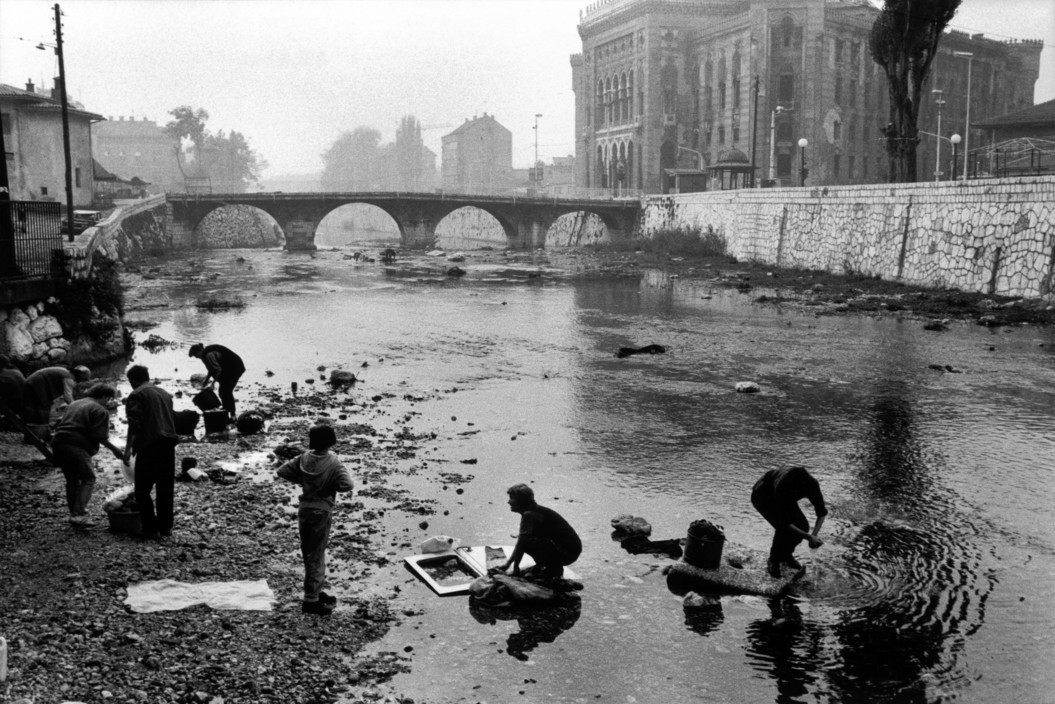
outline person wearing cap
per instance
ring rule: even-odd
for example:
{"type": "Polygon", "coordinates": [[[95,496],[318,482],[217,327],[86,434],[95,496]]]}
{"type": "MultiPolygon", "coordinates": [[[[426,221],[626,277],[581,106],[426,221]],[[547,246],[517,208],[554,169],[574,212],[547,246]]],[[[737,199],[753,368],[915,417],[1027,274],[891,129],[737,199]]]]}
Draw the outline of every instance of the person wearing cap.
{"type": "Polygon", "coordinates": [[[27,376],[23,402],[23,418],[25,423],[44,440],[48,434],[53,408],[57,410],[56,403],[66,406],[74,400],[74,390],[76,383],[90,378],[90,371],[85,367],[79,367],[72,373],[64,367],[54,366],[40,369],[27,376]]]}
{"type": "Polygon", "coordinates": [[[67,406],[55,430],[51,447],[55,460],[65,477],[67,502],[70,515],[70,525],[78,529],[88,529],[95,524],[87,514],[87,507],[93,492],[96,479],[92,461],[101,445],[105,446],[119,459],[123,459],[124,451],[109,440],[110,414],[107,407],[117,395],[114,387],[106,384],[97,384],[89,389],[86,396],[75,400],[67,406]]]}
{"type": "Polygon", "coordinates": [[[817,536],[828,513],[818,481],[803,466],[792,466],[767,471],[754,485],[751,496],[752,505],[775,530],[767,564],[769,574],[774,578],[781,578],[780,564],[785,564],[796,571],[803,567],[793,556],[793,551],[804,539],[813,550],[824,544],[817,536]],[[798,505],[798,500],[808,499],[814,508],[816,520],[811,533],[807,519],[798,505]]]}
{"type": "Polygon", "coordinates": [[[209,385],[213,379],[218,383],[218,393],[222,406],[228,413],[232,421],[236,419],[236,403],[233,392],[239,380],[245,371],[245,367],[241,357],[225,346],[215,344],[205,345],[201,343],[195,343],[189,350],[189,356],[198,358],[202,360],[207,370],[207,375],[201,386],[205,387],[209,385]]]}
{"type": "Polygon", "coordinates": [[[305,571],[302,613],[325,615],[332,613],[337,599],[323,591],[326,574],[325,554],[328,543],[337,493],[352,491],[353,485],[351,477],[340,461],[330,450],[337,442],[335,430],[327,425],[316,425],[309,430],[308,451],[282,464],[277,470],[278,476],[301,486],[302,492],[299,500],[298,519],[301,550],[305,571]]]}
{"type": "Polygon", "coordinates": [[[128,429],[124,459],[127,465],[133,453],[136,457],[134,492],[142,526],[141,539],[159,539],[171,536],[174,519],[175,449],[178,439],[175,425],[172,395],[151,383],[148,369],[141,365],[133,365],[125,373],[133,390],[125,400],[128,429]],[[156,488],[156,510],[151,494],[156,488]]]}

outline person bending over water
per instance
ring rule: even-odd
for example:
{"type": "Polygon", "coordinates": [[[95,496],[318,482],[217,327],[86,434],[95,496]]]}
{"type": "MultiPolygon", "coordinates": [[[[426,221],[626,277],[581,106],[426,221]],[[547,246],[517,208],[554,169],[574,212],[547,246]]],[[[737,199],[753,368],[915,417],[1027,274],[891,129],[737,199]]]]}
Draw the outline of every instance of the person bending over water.
{"type": "Polygon", "coordinates": [[[582,550],[581,540],[569,523],[554,510],[537,504],[532,489],[524,484],[516,484],[508,489],[510,511],[521,514],[518,538],[512,554],[507,561],[496,569],[504,572],[511,567],[513,576],[520,574],[520,563],[525,553],[537,563],[532,575],[541,579],[557,579],[563,574],[563,567],[571,564],[577,560],[582,550]]]}
{"type": "Polygon", "coordinates": [[[796,570],[803,568],[793,555],[795,548],[805,539],[813,550],[824,544],[817,536],[828,513],[818,481],[803,466],[793,466],[767,471],[754,485],[751,495],[752,505],[775,529],[767,565],[770,576],[780,578],[780,565],[785,564],[796,570]],[[809,523],[797,502],[804,498],[808,499],[814,508],[816,520],[811,533],[809,523]]]}

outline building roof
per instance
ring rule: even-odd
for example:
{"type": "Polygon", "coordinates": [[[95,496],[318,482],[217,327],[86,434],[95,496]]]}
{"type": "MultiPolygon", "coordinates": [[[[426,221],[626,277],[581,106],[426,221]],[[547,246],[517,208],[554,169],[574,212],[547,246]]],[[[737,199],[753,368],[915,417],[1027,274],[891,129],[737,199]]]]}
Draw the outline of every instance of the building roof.
{"type": "Polygon", "coordinates": [[[478,126],[485,121],[492,123],[501,129],[509,133],[509,130],[502,125],[491,115],[484,113],[482,117],[475,117],[471,120],[467,118],[464,123],[443,137],[447,137],[461,133],[478,126]]]}
{"type": "MultiPolygon", "coordinates": [[[[7,84],[0,83],[0,100],[5,100],[11,102],[17,102],[32,109],[53,110],[61,110],[61,102],[48,96],[18,88],[7,84]]],[[[68,100],[68,113],[85,117],[92,121],[102,121],[106,119],[101,115],[87,111],[81,108],[74,107],[68,100]]]]}
{"type": "Polygon", "coordinates": [[[987,129],[1003,127],[1034,127],[1034,126],[1055,128],[1055,99],[1053,99],[1030,107],[973,124],[973,128],[987,129]]]}

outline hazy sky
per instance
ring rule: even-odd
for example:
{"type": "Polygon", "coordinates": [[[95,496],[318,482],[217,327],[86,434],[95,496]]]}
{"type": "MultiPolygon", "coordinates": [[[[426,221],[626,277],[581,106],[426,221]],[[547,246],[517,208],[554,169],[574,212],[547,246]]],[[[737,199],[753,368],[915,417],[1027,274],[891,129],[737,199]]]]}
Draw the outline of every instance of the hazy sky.
{"type": "MultiPolygon", "coordinates": [[[[166,124],[171,108],[186,104],[209,111],[209,130],[239,130],[271,165],[265,176],[320,171],[320,154],[343,132],[365,124],[379,129],[385,142],[392,141],[401,116],[412,113],[423,123],[425,144],[440,154],[440,138],[466,119],[488,112],[513,132],[513,166],[529,167],[535,153],[534,115],[538,112],[538,153],[543,160],[574,153],[574,103],[569,56],[582,50],[576,27],[586,0],[67,0],[62,3],[65,64],[71,96],[102,116],[134,116],[166,124]]],[[[0,0],[0,82],[23,88],[27,79],[50,86],[58,68],[54,52],[36,50],[38,41],[54,43],[54,3],[47,0],[0,0]]],[[[998,38],[1043,38],[1045,45],[1035,101],[1055,99],[1055,0],[965,0],[952,26],[998,38]]]]}

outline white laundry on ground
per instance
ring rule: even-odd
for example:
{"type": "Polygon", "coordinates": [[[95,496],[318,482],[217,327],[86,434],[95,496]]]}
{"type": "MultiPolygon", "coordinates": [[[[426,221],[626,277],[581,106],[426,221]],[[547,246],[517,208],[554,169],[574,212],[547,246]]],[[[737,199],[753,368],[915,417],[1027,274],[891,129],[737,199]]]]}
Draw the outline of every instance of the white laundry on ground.
{"type": "Polygon", "coordinates": [[[246,610],[271,611],[275,596],[265,580],[242,580],[223,582],[205,582],[192,584],[169,579],[163,579],[129,584],[125,602],[135,613],[146,613],[178,610],[200,604],[219,610],[246,610]]]}

